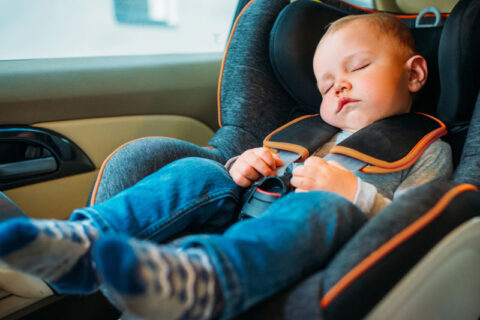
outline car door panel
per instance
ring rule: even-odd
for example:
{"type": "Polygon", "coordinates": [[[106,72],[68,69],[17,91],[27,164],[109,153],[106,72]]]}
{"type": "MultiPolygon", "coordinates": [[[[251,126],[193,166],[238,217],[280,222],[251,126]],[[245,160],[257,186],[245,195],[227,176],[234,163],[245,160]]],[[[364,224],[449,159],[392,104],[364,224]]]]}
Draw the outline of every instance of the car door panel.
{"type": "Polygon", "coordinates": [[[30,124],[41,122],[98,117],[146,114],[176,114],[196,118],[212,127],[217,127],[216,106],[216,91],[222,55],[218,52],[217,53],[193,54],[145,56],[79,58],[8,61],[0,61],[0,124],[30,124]]]}
{"type": "Polygon", "coordinates": [[[222,55],[214,54],[161,55],[157,56],[78,58],[41,60],[0,62],[0,129],[13,124],[47,130],[62,135],[82,150],[94,165],[93,171],[5,190],[5,194],[29,215],[36,218],[67,218],[73,209],[85,205],[96,175],[103,161],[113,150],[127,141],[148,136],[162,136],[182,139],[201,145],[206,144],[217,128],[216,103],[216,90],[222,55]]]}
{"type": "MultiPolygon", "coordinates": [[[[122,144],[135,139],[152,136],[162,136],[182,139],[202,146],[206,144],[218,127],[217,108],[217,86],[224,46],[237,1],[216,0],[203,4],[193,0],[167,1],[173,9],[160,12],[165,1],[118,1],[106,0],[78,2],[72,6],[61,1],[32,3],[13,1],[2,3],[2,12],[6,12],[2,36],[5,44],[0,52],[0,130],[13,127],[44,131],[54,136],[59,136],[78,148],[92,166],[87,169],[60,176],[54,176],[61,166],[57,155],[37,141],[22,141],[0,136],[0,169],[0,181],[12,180],[14,184],[0,186],[0,190],[31,217],[67,219],[73,209],[85,205],[99,169],[107,156],[122,144]],[[122,17],[136,15],[138,7],[145,9],[147,19],[156,19],[152,25],[122,17]],[[51,10],[62,14],[51,15],[51,10]],[[159,18],[158,12],[167,16],[159,18]]],[[[38,309],[53,318],[75,305],[86,305],[85,299],[80,302],[70,297],[55,296],[42,281],[31,279],[0,264],[0,318],[18,319],[38,309]]],[[[97,306],[91,313],[99,314],[103,310],[96,295],[87,298],[97,306]]],[[[87,318],[78,312],[74,315],[69,312],[70,317],[87,318]]]]}

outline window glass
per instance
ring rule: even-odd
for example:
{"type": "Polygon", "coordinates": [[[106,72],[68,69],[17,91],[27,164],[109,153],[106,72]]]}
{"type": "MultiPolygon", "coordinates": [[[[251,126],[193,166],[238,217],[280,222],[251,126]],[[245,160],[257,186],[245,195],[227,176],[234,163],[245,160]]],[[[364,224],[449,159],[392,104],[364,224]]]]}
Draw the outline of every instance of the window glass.
{"type": "Polygon", "coordinates": [[[140,55],[149,54],[217,52],[223,52],[238,0],[0,0],[0,60],[124,55],[140,55]]]}
{"type": "Polygon", "coordinates": [[[346,2],[347,2],[360,7],[370,9],[375,9],[375,7],[374,0],[346,0],[346,2]]]}

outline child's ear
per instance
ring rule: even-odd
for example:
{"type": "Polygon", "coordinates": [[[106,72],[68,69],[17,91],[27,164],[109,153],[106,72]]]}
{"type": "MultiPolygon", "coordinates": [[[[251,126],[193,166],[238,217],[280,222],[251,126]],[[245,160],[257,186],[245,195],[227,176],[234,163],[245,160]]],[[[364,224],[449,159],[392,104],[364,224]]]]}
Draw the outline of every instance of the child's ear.
{"type": "Polygon", "coordinates": [[[427,62],[423,57],[419,55],[415,55],[410,58],[406,63],[406,65],[409,71],[409,82],[408,87],[410,92],[414,93],[419,91],[424,85],[427,79],[428,73],[427,62]]]}

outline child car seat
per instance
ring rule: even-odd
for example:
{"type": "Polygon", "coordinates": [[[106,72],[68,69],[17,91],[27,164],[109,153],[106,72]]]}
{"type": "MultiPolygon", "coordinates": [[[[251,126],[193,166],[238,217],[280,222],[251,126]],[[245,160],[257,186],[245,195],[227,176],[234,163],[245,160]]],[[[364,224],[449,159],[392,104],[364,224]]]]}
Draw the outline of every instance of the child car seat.
{"type": "MultiPolygon", "coordinates": [[[[475,241],[475,228],[468,227],[479,223],[468,221],[480,213],[480,196],[475,187],[480,186],[480,161],[478,143],[480,120],[480,67],[476,57],[480,56],[480,44],[474,39],[480,28],[480,2],[472,0],[461,0],[448,17],[444,14],[438,25],[424,28],[415,27],[416,15],[399,16],[412,30],[420,53],[426,57],[429,64],[429,81],[417,98],[413,109],[434,115],[446,123],[450,132],[446,139],[452,145],[456,167],[452,181],[438,181],[421,186],[397,199],[373,218],[351,239],[325,268],[302,282],[260,304],[245,314],[243,318],[332,319],[353,319],[365,317],[375,306],[380,305],[369,315],[374,318],[378,313],[397,309],[384,307],[386,301],[392,301],[389,306],[408,305],[393,315],[401,318],[417,307],[404,295],[411,287],[404,289],[403,294],[394,294],[398,282],[416,272],[431,268],[427,257],[421,261],[436,245],[445,247],[444,241],[454,241],[467,233],[470,237],[469,247],[480,257],[480,240],[475,241]],[[467,222],[458,232],[454,229],[467,222]],[[452,235],[440,243],[452,231],[452,235]],[[389,296],[379,303],[390,292],[389,296]]],[[[299,115],[318,112],[320,97],[315,88],[311,66],[314,49],[327,23],[348,14],[361,14],[367,11],[340,1],[328,0],[321,1],[301,0],[291,3],[286,0],[251,0],[239,13],[227,46],[220,76],[218,97],[219,129],[206,147],[200,147],[187,142],[165,138],[148,138],[125,144],[114,152],[103,164],[92,192],[91,204],[102,202],[173,160],[190,156],[199,156],[223,162],[247,149],[261,145],[264,137],[273,130],[299,115]]],[[[440,309],[445,319],[450,314],[441,307],[448,300],[448,309],[458,318],[464,317],[476,318],[480,313],[477,306],[480,289],[479,272],[473,273],[478,264],[459,259],[458,269],[471,277],[470,285],[477,286],[470,290],[463,286],[450,295],[451,289],[417,291],[414,298],[429,304],[429,308],[423,308],[427,318],[440,309]]],[[[434,280],[418,277],[429,288],[437,288],[433,284],[452,283],[452,278],[440,272],[434,280]]],[[[430,24],[435,18],[427,14],[422,23],[430,24]]],[[[449,261],[437,260],[437,270],[449,261]]]]}

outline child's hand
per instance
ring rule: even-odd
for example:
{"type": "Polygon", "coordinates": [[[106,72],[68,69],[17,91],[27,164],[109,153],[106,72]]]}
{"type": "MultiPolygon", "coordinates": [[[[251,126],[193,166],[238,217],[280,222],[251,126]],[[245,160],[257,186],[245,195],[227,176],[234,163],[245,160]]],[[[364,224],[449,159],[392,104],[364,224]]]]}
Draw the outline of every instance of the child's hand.
{"type": "Polygon", "coordinates": [[[230,175],[236,184],[242,187],[248,187],[255,181],[262,177],[274,175],[277,167],[282,165],[282,161],[278,155],[269,149],[265,148],[256,148],[254,149],[250,149],[241,154],[239,158],[234,163],[229,171],[230,175]]]}
{"type": "Polygon", "coordinates": [[[316,190],[320,190],[333,192],[343,196],[353,202],[357,189],[357,178],[352,172],[346,169],[338,163],[334,161],[326,161],[319,157],[313,156],[307,159],[303,165],[296,167],[293,171],[293,176],[290,181],[293,186],[296,187],[296,192],[304,192],[316,190]]]}

